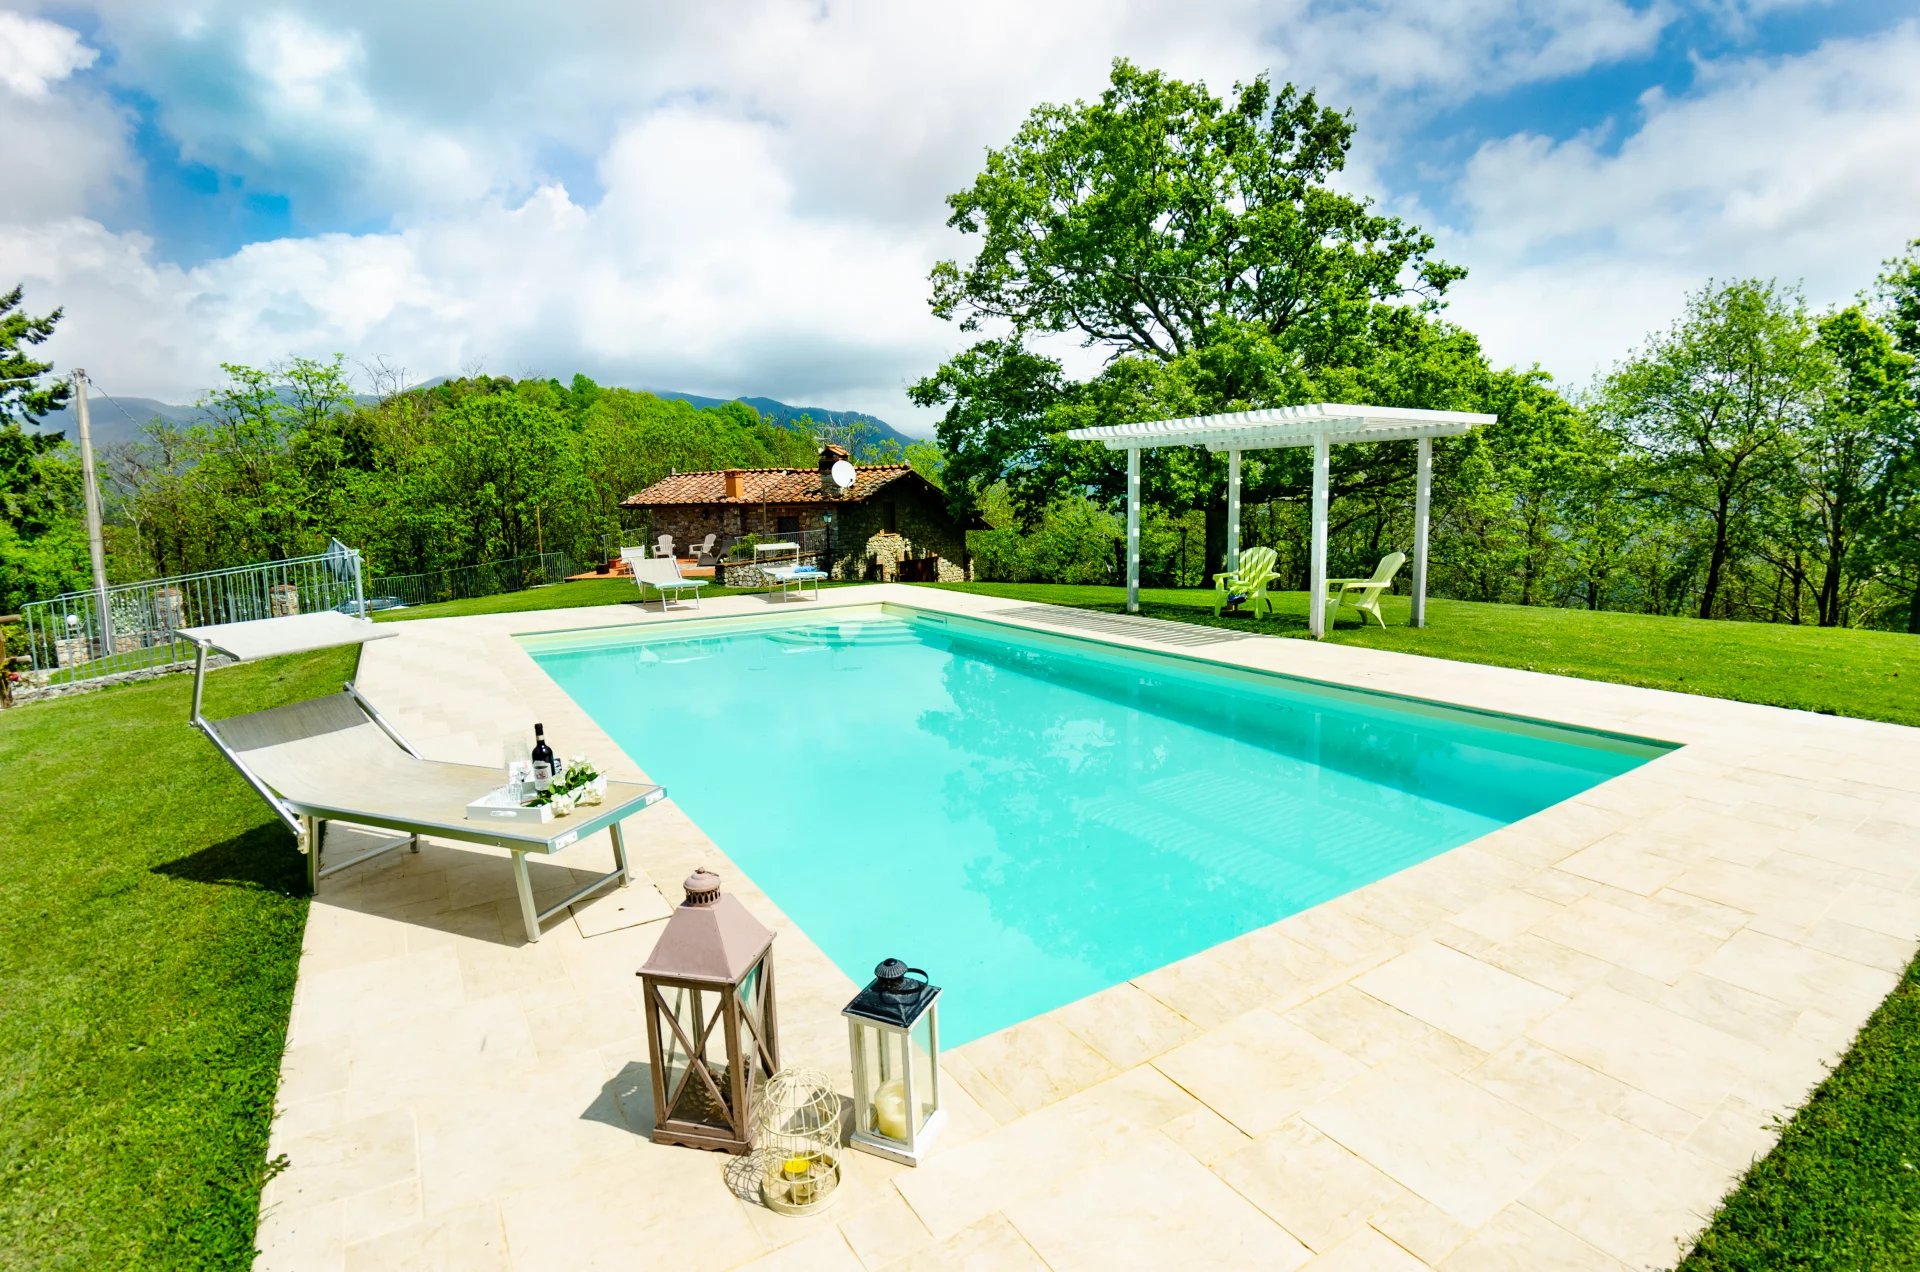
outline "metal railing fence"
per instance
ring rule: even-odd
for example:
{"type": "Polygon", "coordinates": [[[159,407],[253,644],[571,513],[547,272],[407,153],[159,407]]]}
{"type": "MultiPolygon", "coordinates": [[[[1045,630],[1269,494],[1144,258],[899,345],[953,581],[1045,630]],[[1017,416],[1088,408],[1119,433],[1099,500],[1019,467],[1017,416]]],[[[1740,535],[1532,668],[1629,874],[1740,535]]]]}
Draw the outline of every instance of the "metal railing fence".
{"type": "MultiPolygon", "coordinates": [[[[797,544],[800,557],[815,556],[826,552],[829,542],[829,532],[822,527],[797,531],[762,531],[745,535],[721,536],[715,543],[716,554],[728,561],[749,561],[754,559],[756,545],[778,543],[797,544]]],[[[623,549],[645,548],[649,556],[653,555],[660,535],[634,528],[602,535],[600,561],[616,559],[623,549]]],[[[675,539],[674,553],[681,558],[692,558],[704,535],[689,540],[675,539]]],[[[794,554],[789,550],[783,554],[790,557],[794,554]]]]}
{"type": "Polygon", "coordinates": [[[326,552],[279,561],[159,578],[70,593],[22,606],[21,620],[32,668],[57,682],[78,681],[181,664],[192,660],[195,647],[177,635],[180,628],[332,609],[357,615],[365,613],[361,554],[335,540],[326,552]]]}
{"type": "Polygon", "coordinates": [[[373,578],[368,586],[368,594],[378,603],[386,598],[393,598],[408,606],[512,592],[563,581],[576,570],[566,553],[554,552],[426,572],[373,578]]]}

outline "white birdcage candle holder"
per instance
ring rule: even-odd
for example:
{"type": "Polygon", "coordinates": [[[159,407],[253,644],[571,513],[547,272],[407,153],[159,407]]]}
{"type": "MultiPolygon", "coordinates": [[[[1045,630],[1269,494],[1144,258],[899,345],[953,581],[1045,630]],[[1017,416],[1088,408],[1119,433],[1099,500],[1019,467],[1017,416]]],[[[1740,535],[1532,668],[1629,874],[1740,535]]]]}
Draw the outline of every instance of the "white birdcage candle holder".
{"type": "Polygon", "coordinates": [[[812,1213],[826,1207],[837,1194],[841,1178],[839,1143],[842,1117],[840,1096],[824,1074],[811,1069],[787,1069],[775,1074],[765,1086],[756,1113],[755,1150],[762,1162],[761,1193],[766,1205],[777,1213],[792,1215],[812,1213]]]}

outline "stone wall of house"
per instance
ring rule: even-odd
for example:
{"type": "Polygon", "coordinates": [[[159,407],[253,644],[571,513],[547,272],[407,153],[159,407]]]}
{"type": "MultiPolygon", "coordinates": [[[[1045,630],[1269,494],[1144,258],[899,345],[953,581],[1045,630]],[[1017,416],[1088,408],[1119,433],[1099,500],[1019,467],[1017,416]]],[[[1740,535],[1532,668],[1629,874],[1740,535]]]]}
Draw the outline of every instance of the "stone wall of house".
{"type": "Polygon", "coordinates": [[[915,488],[891,497],[885,489],[876,498],[857,505],[842,505],[835,535],[835,558],[832,571],[835,577],[895,581],[901,559],[937,554],[939,581],[966,581],[970,576],[964,533],[935,495],[915,488]],[[886,529],[886,505],[891,501],[894,508],[893,530],[886,529]]]}
{"type": "MultiPolygon", "coordinates": [[[[707,533],[720,534],[722,541],[741,535],[777,536],[781,517],[796,518],[800,532],[827,529],[827,514],[832,513],[830,574],[835,578],[891,581],[897,577],[899,560],[937,554],[940,581],[966,581],[970,576],[964,532],[936,495],[916,486],[895,493],[885,489],[869,501],[822,504],[665,506],[630,514],[646,525],[648,546],[661,533],[673,534],[677,551],[702,540],[707,533]],[[887,531],[887,504],[893,504],[893,531],[887,531]]],[[[730,586],[759,586],[764,580],[749,566],[726,566],[724,582],[730,586]]]]}

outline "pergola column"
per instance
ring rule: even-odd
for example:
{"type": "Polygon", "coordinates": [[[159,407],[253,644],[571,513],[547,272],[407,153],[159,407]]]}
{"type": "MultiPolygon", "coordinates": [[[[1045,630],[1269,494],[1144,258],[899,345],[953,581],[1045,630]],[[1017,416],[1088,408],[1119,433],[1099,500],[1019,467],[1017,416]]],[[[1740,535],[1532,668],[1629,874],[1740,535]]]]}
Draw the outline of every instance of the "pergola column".
{"type": "Polygon", "coordinates": [[[1226,564],[1228,571],[1238,570],[1241,512],[1241,451],[1236,448],[1228,451],[1228,488],[1226,538],[1226,564]]]}
{"type": "Polygon", "coordinates": [[[1428,570],[1429,523],[1430,513],[1432,439],[1422,436],[1417,443],[1417,476],[1410,626],[1417,628],[1424,626],[1428,570]]]}
{"type": "Polygon", "coordinates": [[[1139,612],[1140,524],[1141,477],[1141,449],[1137,446],[1127,448],[1127,471],[1126,494],[1127,511],[1125,552],[1126,558],[1126,609],[1130,614],[1139,612]]]}
{"type": "Polygon", "coordinates": [[[1312,500],[1309,605],[1309,628],[1312,636],[1319,638],[1325,635],[1327,616],[1326,603],[1330,444],[1325,430],[1314,435],[1312,467],[1312,500]]]}

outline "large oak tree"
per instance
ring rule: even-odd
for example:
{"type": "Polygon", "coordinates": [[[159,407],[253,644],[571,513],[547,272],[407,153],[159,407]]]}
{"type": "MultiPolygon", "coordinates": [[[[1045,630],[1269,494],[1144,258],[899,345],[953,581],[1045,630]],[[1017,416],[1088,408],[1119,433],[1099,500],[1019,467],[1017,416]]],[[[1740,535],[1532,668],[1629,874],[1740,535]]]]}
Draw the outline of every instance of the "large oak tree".
{"type": "MultiPolygon", "coordinates": [[[[1063,484],[1110,486],[1101,456],[1065,460],[1053,435],[1075,422],[1120,422],[1148,414],[1220,411],[1297,400],[1323,370],[1366,362],[1409,307],[1430,308],[1465,271],[1434,258],[1432,237],[1336,186],[1355,132],[1350,116],[1322,105],[1312,92],[1258,78],[1223,97],[1119,59],[1097,101],[1038,106],[1005,146],[991,151],[973,185],[949,197],[951,227],[979,241],[971,260],[940,262],[931,273],[933,311],[986,336],[912,388],[917,403],[945,408],[938,435],[949,456],[948,489],[962,506],[995,481],[1011,479],[1019,502],[1030,511],[1063,484]],[[1091,384],[1077,384],[1032,339],[1065,336],[1107,353],[1106,371],[1091,384]]],[[[1216,566],[1224,539],[1223,466],[1216,456],[1156,454],[1146,475],[1150,494],[1208,510],[1208,566],[1216,566]]],[[[1260,466],[1254,481],[1291,471],[1279,463],[1260,466]]]]}

